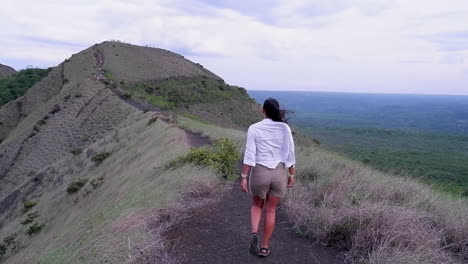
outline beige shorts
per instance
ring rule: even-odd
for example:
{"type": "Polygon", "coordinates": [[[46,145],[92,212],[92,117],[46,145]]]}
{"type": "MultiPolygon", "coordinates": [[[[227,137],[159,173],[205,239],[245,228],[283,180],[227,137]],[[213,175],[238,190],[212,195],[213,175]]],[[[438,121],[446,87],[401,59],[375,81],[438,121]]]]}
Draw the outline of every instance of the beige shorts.
{"type": "Polygon", "coordinates": [[[258,196],[262,199],[266,199],[266,196],[283,197],[286,192],[287,183],[287,179],[285,167],[284,163],[279,163],[275,169],[271,169],[262,165],[258,164],[253,168],[249,180],[249,190],[252,196],[258,196]]]}

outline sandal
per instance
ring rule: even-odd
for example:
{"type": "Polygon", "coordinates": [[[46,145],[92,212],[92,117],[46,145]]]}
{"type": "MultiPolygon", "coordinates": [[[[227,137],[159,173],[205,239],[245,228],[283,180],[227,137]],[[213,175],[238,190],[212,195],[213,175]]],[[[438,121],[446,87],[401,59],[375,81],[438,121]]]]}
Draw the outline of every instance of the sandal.
{"type": "Polygon", "coordinates": [[[258,233],[252,233],[251,237],[251,241],[249,249],[251,254],[256,255],[260,254],[259,253],[258,248],[258,244],[259,238],[257,234],[258,233]]]}
{"type": "Polygon", "coordinates": [[[266,257],[270,254],[270,250],[267,248],[261,248],[258,255],[262,257],[266,257]]]}

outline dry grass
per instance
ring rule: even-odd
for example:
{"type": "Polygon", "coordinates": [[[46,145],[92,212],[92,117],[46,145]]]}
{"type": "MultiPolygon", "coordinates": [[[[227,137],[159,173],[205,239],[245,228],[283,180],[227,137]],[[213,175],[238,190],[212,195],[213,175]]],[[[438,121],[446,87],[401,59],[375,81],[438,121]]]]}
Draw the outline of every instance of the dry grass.
{"type": "Polygon", "coordinates": [[[36,186],[35,193],[39,202],[34,209],[41,213],[41,222],[46,224],[42,231],[30,237],[24,231],[25,227],[19,221],[6,223],[2,229],[1,238],[18,231],[17,239],[21,249],[10,256],[6,263],[172,263],[164,247],[164,233],[179,220],[184,218],[185,211],[197,206],[210,202],[225,187],[219,182],[220,176],[214,170],[187,165],[173,169],[165,169],[166,164],[189,151],[191,147],[184,131],[172,125],[157,121],[151,126],[146,125],[151,117],[151,113],[134,112],[125,123],[111,131],[102,139],[92,144],[84,150],[82,155],[75,156],[71,155],[47,168],[42,172],[47,179],[47,184],[36,186]],[[84,177],[100,180],[99,188],[95,188],[89,183],[70,197],[66,191],[67,184],[84,177]],[[113,153],[97,167],[90,157],[103,151],[113,153]],[[160,222],[160,218],[167,219],[160,222]]]}
{"type": "Polygon", "coordinates": [[[300,164],[311,164],[298,170],[298,185],[288,193],[285,203],[288,215],[295,223],[299,233],[313,238],[323,245],[341,248],[349,252],[349,260],[354,263],[460,263],[463,259],[468,260],[468,207],[465,200],[456,200],[441,196],[427,187],[408,179],[397,177],[372,170],[364,166],[316,149],[311,151],[309,148],[308,153],[300,149],[300,164]]]}

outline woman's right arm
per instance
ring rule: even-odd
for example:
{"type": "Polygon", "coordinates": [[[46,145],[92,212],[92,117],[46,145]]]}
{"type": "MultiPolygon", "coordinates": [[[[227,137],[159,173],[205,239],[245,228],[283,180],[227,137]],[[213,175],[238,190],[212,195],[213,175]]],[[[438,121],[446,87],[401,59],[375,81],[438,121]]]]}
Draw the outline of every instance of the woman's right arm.
{"type": "Polygon", "coordinates": [[[244,192],[247,192],[247,175],[249,175],[250,169],[256,165],[256,161],[255,157],[256,153],[256,145],[255,140],[252,129],[251,130],[250,126],[247,132],[246,148],[245,150],[243,163],[241,175],[242,177],[241,183],[241,187],[244,192]]]}

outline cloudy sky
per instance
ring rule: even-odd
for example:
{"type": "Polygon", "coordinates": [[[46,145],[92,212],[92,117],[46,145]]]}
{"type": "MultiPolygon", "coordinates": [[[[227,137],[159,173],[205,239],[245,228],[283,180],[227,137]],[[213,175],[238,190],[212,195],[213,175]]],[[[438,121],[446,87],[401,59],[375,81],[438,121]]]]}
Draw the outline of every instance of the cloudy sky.
{"type": "Polygon", "coordinates": [[[468,0],[262,0],[250,1],[228,0],[124,0],[59,0],[35,1],[14,0],[3,3],[0,12],[0,62],[21,70],[29,65],[44,67],[56,65],[68,57],[93,44],[108,40],[120,40],[134,44],[154,46],[175,51],[215,72],[229,83],[242,86],[252,90],[299,90],[322,91],[445,94],[468,94],[468,0]]]}

